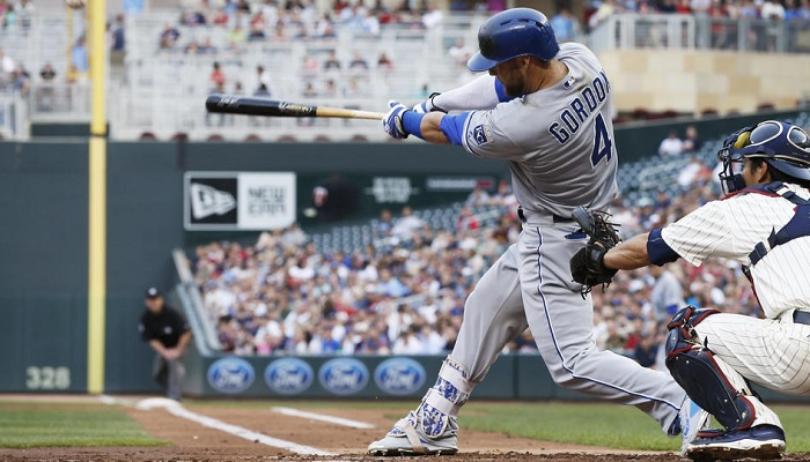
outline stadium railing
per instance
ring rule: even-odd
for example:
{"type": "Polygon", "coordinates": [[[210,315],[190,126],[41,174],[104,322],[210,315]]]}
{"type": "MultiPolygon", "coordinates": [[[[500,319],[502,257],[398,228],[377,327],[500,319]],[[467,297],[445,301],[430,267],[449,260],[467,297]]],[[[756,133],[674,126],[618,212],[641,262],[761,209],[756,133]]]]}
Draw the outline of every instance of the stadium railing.
{"type": "Polygon", "coordinates": [[[618,14],[606,18],[589,35],[589,45],[597,52],[616,49],[641,49],[645,48],[666,49],[707,49],[791,53],[806,53],[810,48],[810,21],[806,20],[775,21],[763,19],[747,18],[734,19],[710,17],[706,15],[656,14],[618,14]]]}

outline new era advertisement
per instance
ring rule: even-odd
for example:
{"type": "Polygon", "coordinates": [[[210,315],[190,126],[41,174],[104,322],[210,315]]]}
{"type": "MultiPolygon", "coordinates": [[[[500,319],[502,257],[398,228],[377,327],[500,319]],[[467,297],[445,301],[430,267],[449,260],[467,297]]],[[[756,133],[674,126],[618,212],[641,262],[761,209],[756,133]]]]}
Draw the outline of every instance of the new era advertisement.
{"type": "Polygon", "coordinates": [[[284,228],[292,224],[296,218],[296,174],[288,172],[256,173],[252,172],[189,172],[185,174],[184,187],[184,226],[186,230],[194,231],[229,230],[264,230],[284,228]]]}

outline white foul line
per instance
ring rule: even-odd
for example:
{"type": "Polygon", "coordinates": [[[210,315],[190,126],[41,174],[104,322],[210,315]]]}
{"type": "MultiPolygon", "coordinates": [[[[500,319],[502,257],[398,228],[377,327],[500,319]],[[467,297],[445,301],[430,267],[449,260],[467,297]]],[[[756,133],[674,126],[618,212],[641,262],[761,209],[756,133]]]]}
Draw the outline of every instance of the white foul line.
{"type": "Polygon", "coordinates": [[[289,416],[299,417],[307,419],[325,422],[358,429],[372,429],[376,427],[373,424],[349,419],[299,410],[285,407],[273,407],[271,411],[281,414],[289,416]]]}
{"type": "Polygon", "coordinates": [[[142,410],[148,410],[156,408],[162,408],[173,415],[199,424],[206,427],[216,429],[253,442],[257,442],[269,446],[287,450],[296,454],[322,456],[334,456],[334,453],[276,438],[249,430],[243,427],[226,423],[217,419],[193,412],[183,407],[180,403],[162,398],[151,398],[139,402],[136,407],[142,410]]]}

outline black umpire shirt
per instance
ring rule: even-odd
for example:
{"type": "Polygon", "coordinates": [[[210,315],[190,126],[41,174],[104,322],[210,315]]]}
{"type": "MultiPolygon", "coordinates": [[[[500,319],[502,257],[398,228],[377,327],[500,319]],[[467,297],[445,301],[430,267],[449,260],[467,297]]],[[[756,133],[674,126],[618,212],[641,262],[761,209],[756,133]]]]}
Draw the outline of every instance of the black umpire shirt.
{"type": "Polygon", "coordinates": [[[139,325],[139,330],[144,341],[158,340],[165,348],[173,348],[177,345],[182,334],[190,330],[185,319],[178,312],[166,305],[165,304],[160,313],[154,314],[147,309],[142,316],[139,325]]]}

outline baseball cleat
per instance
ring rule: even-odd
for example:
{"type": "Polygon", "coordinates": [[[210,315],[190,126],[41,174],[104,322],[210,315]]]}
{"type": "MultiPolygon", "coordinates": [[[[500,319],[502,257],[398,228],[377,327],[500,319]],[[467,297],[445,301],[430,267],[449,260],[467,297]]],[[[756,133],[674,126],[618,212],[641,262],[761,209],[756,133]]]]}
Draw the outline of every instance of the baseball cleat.
{"type": "Polygon", "coordinates": [[[693,401],[687,397],[684,401],[677,417],[677,421],[682,439],[681,451],[681,455],[686,455],[688,445],[697,438],[699,433],[708,425],[710,414],[701,408],[693,401]]]}
{"type": "Polygon", "coordinates": [[[693,460],[699,461],[710,460],[728,460],[744,458],[752,458],[762,460],[780,459],[785,449],[785,438],[783,430],[773,425],[760,425],[746,430],[731,431],[718,434],[699,435],[697,439],[689,444],[685,455],[693,460]]]}
{"type": "Polygon", "coordinates": [[[417,414],[411,411],[408,416],[398,421],[385,437],[370,444],[368,448],[368,454],[376,456],[441,455],[450,455],[458,453],[458,440],[457,433],[458,427],[455,418],[450,418],[447,426],[442,433],[434,437],[429,436],[419,427],[417,414]]]}

